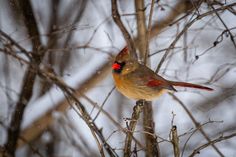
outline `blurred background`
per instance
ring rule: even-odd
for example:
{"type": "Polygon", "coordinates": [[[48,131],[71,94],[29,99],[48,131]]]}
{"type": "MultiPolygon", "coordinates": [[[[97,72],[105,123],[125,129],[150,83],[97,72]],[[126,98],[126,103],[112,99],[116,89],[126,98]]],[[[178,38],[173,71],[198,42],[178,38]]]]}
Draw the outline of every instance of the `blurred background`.
{"type": "Polygon", "coordinates": [[[112,15],[112,2],[116,3],[123,24],[133,39],[138,55],[142,56],[140,45],[148,38],[149,59],[150,67],[154,70],[160,65],[159,74],[167,79],[195,83],[210,87],[215,90],[211,92],[193,89],[177,88],[178,92],[171,94],[165,94],[153,102],[149,110],[151,132],[145,131],[145,114],[141,114],[136,126],[131,147],[132,156],[177,156],[173,149],[173,126],[177,126],[178,146],[179,156],[234,156],[236,152],[236,112],[235,108],[236,100],[236,21],[236,0],[164,0],[155,1],[151,0],[101,0],[32,0],[0,0],[0,7],[0,123],[0,156],[38,156],[43,157],[110,156],[123,156],[128,126],[136,101],[127,99],[115,89],[111,73],[111,64],[115,55],[127,44],[119,25],[114,22],[112,15]],[[144,32],[149,35],[140,35],[141,29],[138,25],[141,21],[145,26],[144,32]],[[148,139],[146,135],[152,136],[151,146],[147,144],[148,139]]]}

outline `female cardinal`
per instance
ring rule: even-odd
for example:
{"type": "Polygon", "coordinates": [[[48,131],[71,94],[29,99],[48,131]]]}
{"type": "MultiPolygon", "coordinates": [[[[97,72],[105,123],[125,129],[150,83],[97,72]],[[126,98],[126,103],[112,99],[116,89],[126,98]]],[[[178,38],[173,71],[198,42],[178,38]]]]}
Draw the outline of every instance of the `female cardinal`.
{"type": "Polygon", "coordinates": [[[116,58],[112,66],[113,72],[113,76],[117,90],[123,94],[125,96],[132,99],[139,100],[139,99],[146,100],[152,100],[160,96],[164,92],[169,90],[176,91],[176,89],[172,86],[177,86],[195,88],[211,91],[213,89],[206,87],[194,84],[184,82],[180,82],[170,81],[165,79],[154,72],[146,66],[141,64],[136,60],[131,58],[128,52],[128,48],[126,46],[116,57],[116,58]]]}

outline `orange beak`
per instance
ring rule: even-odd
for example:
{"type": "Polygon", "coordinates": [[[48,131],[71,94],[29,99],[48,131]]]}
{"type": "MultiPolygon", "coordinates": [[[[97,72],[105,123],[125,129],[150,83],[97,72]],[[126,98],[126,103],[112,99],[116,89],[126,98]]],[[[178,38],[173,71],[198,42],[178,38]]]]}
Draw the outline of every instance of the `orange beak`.
{"type": "Polygon", "coordinates": [[[112,65],[112,69],[115,70],[119,70],[121,67],[121,65],[117,63],[115,63],[112,65]]]}

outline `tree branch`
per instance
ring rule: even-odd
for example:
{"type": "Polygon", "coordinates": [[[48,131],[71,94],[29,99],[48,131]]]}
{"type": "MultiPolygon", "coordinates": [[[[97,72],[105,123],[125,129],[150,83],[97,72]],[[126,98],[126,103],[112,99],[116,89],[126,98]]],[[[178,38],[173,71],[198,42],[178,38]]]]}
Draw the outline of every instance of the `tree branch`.
{"type": "Polygon", "coordinates": [[[141,112],[142,112],[143,108],[143,101],[137,101],[136,104],[133,109],[132,117],[131,117],[129,125],[127,126],[128,131],[126,136],[124,150],[124,157],[130,157],[131,155],[131,149],[132,139],[133,133],[134,131],[138,120],[141,112]]]}
{"type": "Polygon", "coordinates": [[[174,152],[174,157],[179,157],[180,156],[179,143],[179,138],[177,132],[177,127],[176,126],[172,126],[171,133],[172,137],[171,135],[171,141],[173,146],[174,152]]]}
{"type": "Polygon", "coordinates": [[[120,15],[118,11],[117,2],[116,0],[111,0],[112,10],[112,15],[113,19],[121,31],[123,35],[128,46],[128,48],[132,57],[136,59],[137,59],[137,56],[135,46],[133,41],[131,37],[121,20],[120,15]]]}
{"type": "Polygon", "coordinates": [[[31,64],[39,65],[41,61],[43,54],[39,54],[39,49],[40,43],[39,34],[35,18],[34,17],[32,8],[30,4],[30,1],[26,0],[23,0],[19,2],[19,7],[22,12],[23,18],[26,26],[28,30],[29,36],[37,37],[35,38],[31,38],[32,42],[33,50],[31,63],[25,74],[23,81],[22,87],[19,98],[18,102],[16,103],[16,107],[11,119],[10,126],[8,130],[8,134],[7,141],[5,145],[7,153],[14,157],[15,153],[17,142],[20,132],[20,128],[25,108],[32,97],[33,87],[35,80],[36,76],[36,72],[34,71],[28,70],[31,68],[31,64]]]}

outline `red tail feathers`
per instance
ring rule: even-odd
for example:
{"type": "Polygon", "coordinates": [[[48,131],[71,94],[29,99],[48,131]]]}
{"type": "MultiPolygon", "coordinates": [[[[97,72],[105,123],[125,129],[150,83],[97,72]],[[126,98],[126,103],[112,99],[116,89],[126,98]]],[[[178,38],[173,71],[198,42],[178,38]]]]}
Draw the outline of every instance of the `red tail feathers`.
{"type": "Polygon", "coordinates": [[[188,83],[184,82],[177,82],[171,81],[171,84],[174,86],[179,86],[184,87],[195,88],[205,90],[211,91],[214,89],[207,87],[195,84],[188,83]]]}

